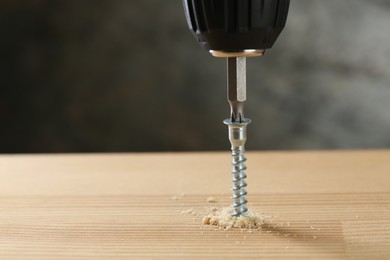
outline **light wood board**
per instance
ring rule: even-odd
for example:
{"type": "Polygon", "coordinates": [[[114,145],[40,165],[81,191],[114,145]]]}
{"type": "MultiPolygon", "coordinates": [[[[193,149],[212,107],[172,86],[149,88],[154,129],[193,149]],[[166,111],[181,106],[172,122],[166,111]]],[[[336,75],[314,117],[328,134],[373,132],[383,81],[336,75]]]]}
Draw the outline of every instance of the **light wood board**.
{"type": "Polygon", "coordinates": [[[203,226],[200,220],[211,207],[222,207],[230,204],[230,153],[163,153],[141,154],[79,154],[57,155],[0,155],[0,259],[104,259],[155,258],[176,259],[199,258],[251,258],[255,259],[282,258],[390,259],[390,150],[377,151],[299,152],[248,152],[248,198],[250,207],[260,209],[268,216],[267,225],[263,230],[250,233],[238,230],[225,231],[203,226]],[[205,200],[210,196],[216,197],[216,203],[209,203],[205,200]]]}

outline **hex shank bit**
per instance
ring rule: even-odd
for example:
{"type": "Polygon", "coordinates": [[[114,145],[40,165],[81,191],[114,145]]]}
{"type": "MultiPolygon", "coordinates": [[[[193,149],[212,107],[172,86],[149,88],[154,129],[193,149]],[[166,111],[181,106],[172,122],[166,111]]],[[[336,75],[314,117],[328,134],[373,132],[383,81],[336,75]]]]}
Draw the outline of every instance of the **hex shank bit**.
{"type": "Polygon", "coordinates": [[[246,57],[228,57],[227,60],[227,78],[228,100],[230,105],[231,111],[231,121],[240,123],[243,122],[244,116],[243,107],[244,109],[244,103],[246,100],[246,57]]]}

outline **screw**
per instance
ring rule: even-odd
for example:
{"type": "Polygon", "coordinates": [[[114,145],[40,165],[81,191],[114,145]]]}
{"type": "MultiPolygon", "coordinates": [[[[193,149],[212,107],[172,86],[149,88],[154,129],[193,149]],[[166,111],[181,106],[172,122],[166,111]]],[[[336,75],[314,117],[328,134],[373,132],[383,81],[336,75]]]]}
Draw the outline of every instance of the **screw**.
{"type": "Polygon", "coordinates": [[[232,122],[230,118],[223,121],[228,126],[229,134],[229,140],[231,144],[232,156],[232,163],[233,167],[231,173],[232,171],[233,176],[232,180],[233,184],[232,188],[233,194],[231,198],[234,200],[232,205],[233,209],[232,216],[239,216],[243,214],[249,210],[246,205],[247,201],[245,197],[247,194],[245,188],[247,185],[245,181],[246,175],[244,171],[248,168],[244,164],[246,160],[247,160],[245,156],[245,143],[247,138],[246,135],[246,126],[252,121],[249,119],[243,118],[241,123],[232,122]]]}

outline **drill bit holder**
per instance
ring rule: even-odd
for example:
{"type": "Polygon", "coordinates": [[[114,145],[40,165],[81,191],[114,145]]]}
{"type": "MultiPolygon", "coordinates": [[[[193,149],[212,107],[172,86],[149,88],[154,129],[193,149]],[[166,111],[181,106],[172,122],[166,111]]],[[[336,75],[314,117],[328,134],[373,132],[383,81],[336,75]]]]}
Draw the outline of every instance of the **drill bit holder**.
{"type": "Polygon", "coordinates": [[[183,0],[184,9],[187,22],[190,29],[202,48],[209,50],[227,52],[241,52],[245,50],[264,50],[272,47],[285,25],[289,7],[290,0],[198,0],[183,0]]]}
{"type": "Polygon", "coordinates": [[[234,51],[220,51],[212,50],[208,51],[212,54],[212,56],[220,58],[226,58],[245,57],[259,57],[264,55],[265,51],[266,50],[252,50],[248,49],[250,50],[234,51]]]}

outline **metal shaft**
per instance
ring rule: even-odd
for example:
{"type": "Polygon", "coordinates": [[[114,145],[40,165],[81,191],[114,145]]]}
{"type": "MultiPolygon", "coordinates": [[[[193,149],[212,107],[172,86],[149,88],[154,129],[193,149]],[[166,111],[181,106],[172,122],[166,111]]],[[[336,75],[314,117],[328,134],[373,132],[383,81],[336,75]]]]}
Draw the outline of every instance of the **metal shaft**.
{"type": "Polygon", "coordinates": [[[227,69],[228,75],[227,73],[228,100],[230,105],[231,111],[231,122],[242,122],[244,115],[243,109],[244,107],[244,103],[246,100],[246,57],[228,57],[227,60],[227,69]]]}
{"type": "Polygon", "coordinates": [[[247,185],[245,181],[246,175],[244,171],[248,168],[245,165],[246,158],[245,155],[245,145],[247,137],[246,130],[247,125],[251,122],[250,119],[244,118],[244,103],[246,100],[246,57],[229,57],[227,60],[228,81],[227,85],[228,91],[228,99],[231,110],[231,117],[223,122],[228,126],[229,140],[231,144],[232,156],[232,165],[233,167],[232,172],[233,176],[232,180],[233,184],[232,189],[233,193],[232,197],[233,201],[232,205],[233,209],[232,216],[239,216],[246,213],[248,210],[246,205],[247,201],[245,197],[247,193],[245,189],[247,185]]]}

